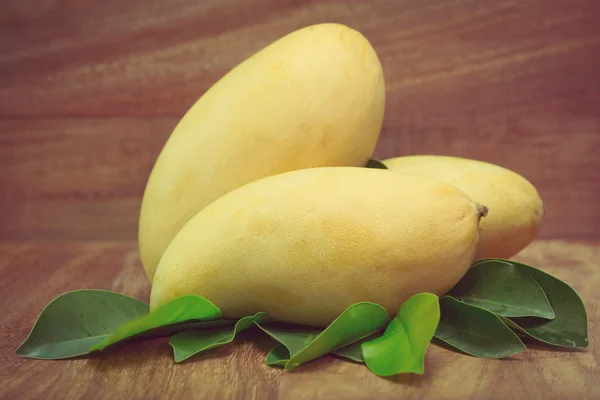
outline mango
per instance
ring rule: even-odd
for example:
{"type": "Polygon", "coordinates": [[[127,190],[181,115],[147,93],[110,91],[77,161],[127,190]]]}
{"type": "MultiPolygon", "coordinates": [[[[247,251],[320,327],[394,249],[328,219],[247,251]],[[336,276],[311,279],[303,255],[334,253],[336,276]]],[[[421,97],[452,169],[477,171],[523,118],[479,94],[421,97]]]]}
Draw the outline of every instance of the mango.
{"type": "Polygon", "coordinates": [[[378,56],[366,38],[355,30],[340,24],[328,23],[302,28],[283,37],[254,54],[230,71],[201,96],[177,124],[158,157],[148,179],[141,206],[138,228],[138,239],[142,262],[148,278],[152,280],[158,262],[169,242],[187,221],[206,206],[230,191],[255,180],[280,173],[312,167],[343,166],[364,166],[369,159],[377,142],[383,119],[385,104],[385,88],[383,72],[378,56]]]}
{"type": "Polygon", "coordinates": [[[368,301],[382,305],[392,315],[397,312],[401,304],[411,296],[424,291],[442,295],[458,282],[472,264],[477,245],[479,220],[487,211],[457,188],[440,180],[415,174],[395,174],[386,170],[351,167],[327,167],[292,171],[254,181],[223,196],[195,215],[172,240],[160,261],[153,282],[150,304],[152,309],[185,294],[196,294],[211,300],[229,317],[237,318],[264,311],[277,320],[320,327],[326,326],[349,306],[357,302],[368,301]]]}
{"type": "Polygon", "coordinates": [[[489,215],[480,223],[480,238],[476,258],[510,258],[517,254],[533,241],[539,232],[545,211],[543,202],[536,188],[524,177],[513,171],[495,164],[472,159],[448,156],[424,155],[416,155],[391,158],[383,161],[390,171],[402,173],[418,173],[443,180],[456,186],[469,195],[472,200],[486,205],[489,209],[489,215]]]}

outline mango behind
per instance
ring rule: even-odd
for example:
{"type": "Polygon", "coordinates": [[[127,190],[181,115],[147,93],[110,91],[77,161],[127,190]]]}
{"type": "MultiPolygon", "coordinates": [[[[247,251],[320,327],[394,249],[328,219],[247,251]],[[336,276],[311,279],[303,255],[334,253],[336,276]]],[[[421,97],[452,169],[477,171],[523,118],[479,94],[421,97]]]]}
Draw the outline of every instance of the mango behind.
{"type": "Polygon", "coordinates": [[[139,245],[143,265],[150,281],[166,246],[188,220],[205,207],[225,194],[249,182],[272,175],[304,168],[332,166],[362,166],[367,162],[377,142],[383,119],[385,100],[385,88],[382,67],[374,50],[366,38],[357,31],[340,24],[320,24],[298,30],[276,41],[247,59],[228,73],[204,94],[189,110],[175,128],[157,159],[146,186],[139,219],[139,245]]]}
{"type": "Polygon", "coordinates": [[[545,211],[543,202],[536,188],[523,176],[509,169],[490,163],[477,160],[458,157],[433,155],[415,155],[392,158],[383,161],[390,171],[396,173],[418,173],[439,179],[457,186],[475,201],[486,205],[489,209],[489,214],[481,223],[477,258],[510,258],[528,246],[536,237],[540,229],[545,211]]]}

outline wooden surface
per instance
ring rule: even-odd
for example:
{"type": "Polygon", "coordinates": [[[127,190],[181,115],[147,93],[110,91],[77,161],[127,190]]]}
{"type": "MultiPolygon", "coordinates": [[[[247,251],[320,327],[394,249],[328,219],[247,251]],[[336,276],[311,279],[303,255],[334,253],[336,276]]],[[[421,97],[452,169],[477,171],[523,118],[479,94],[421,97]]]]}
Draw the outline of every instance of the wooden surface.
{"type": "Polygon", "coordinates": [[[600,2],[596,0],[370,0],[200,0],[102,0],[3,0],[0,7],[0,259],[0,399],[75,398],[106,399],[168,398],[311,399],[321,398],[530,399],[600,398],[597,362],[600,214],[600,2]],[[433,346],[427,352],[425,375],[385,379],[374,376],[365,367],[326,356],[289,374],[266,366],[263,358],[272,343],[248,333],[235,344],[175,366],[169,347],[163,339],[135,344],[123,352],[69,361],[41,361],[18,358],[13,352],[26,336],[41,308],[57,295],[78,288],[107,288],[147,300],[149,291],[135,243],[141,196],[151,167],[173,127],[198,97],[227,71],[260,48],[295,29],[319,22],[342,22],[364,33],[382,59],[387,88],[386,116],[375,158],[421,153],[450,154],[495,162],[523,174],[537,186],[549,209],[539,237],[570,240],[538,241],[520,256],[568,281],[580,292],[589,309],[591,347],[585,351],[558,351],[537,347],[504,361],[476,359],[433,346]]]}
{"type": "Polygon", "coordinates": [[[65,291],[82,288],[102,288],[121,292],[148,301],[149,287],[141,267],[136,245],[128,242],[0,243],[0,310],[0,399],[121,399],[195,398],[202,399],[409,399],[594,399],[600,398],[598,359],[600,355],[599,334],[600,275],[595,271],[600,258],[600,242],[537,241],[517,258],[546,270],[571,284],[581,295],[588,309],[591,344],[587,350],[562,350],[531,344],[528,351],[503,360],[485,360],[459,354],[432,344],[427,350],[424,376],[406,375],[393,378],[379,378],[361,365],[326,356],[288,372],[266,366],[263,359],[274,342],[255,332],[243,335],[240,340],[180,364],[173,363],[171,350],[164,338],[142,342],[87,358],[63,361],[42,361],[16,357],[14,351],[27,335],[41,309],[52,299],[65,291]]]}
{"type": "Polygon", "coordinates": [[[283,0],[175,0],[167,2],[138,0],[89,2],[80,0],[7,0],[0,3],[0,169],[0,239],[37,240],[135,240],[140,199],[152,164],[177,121],[202,93],[232,67],[262,47],[297,28],[324,21],[342,22],[363,32],[372,43],[381,58],[387,83],[387,106],[383,131],[375,156],[381,158],[404,154],[429,153],[458,155],[495,162],[523,174],[538,187],[549,209],[540,237],[553,238],[591,238],[600,236],[600,85],[600,3],[596,0],[428,0],[319,1],[283,0]]]}

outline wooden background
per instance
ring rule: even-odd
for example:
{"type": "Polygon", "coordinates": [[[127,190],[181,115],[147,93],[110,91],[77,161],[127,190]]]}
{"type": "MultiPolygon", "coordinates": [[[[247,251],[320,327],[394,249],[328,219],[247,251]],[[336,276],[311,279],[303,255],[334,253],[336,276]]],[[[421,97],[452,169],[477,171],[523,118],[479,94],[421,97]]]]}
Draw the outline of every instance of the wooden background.
{"type": "Polygon", "coordinates": [[[600,299],[590,283],[598,280],[600,221],[600,6],[599,0],[381,0],[363,1],[325,0],[127,0],[2,0],[0,6],[0,304],[2,308],[0,350],[0,398],[87,397],[98,398],[196,394],[202,397],[275,398],[357,397],[444,397],[509,398],[520,393],[526,398],[597,398],[597,346],[584,353],[536,350],[502,363],[481,361],[434,348],[425,369],[434,371],[422,378],[409,377],[391,381],[372,377],[361,367],[326,358],[303,374],[289,375],[263,366],[260,350],[247,345],[219,353],[226,357],[174,367],[167,349],[143,344],[123,356],[109,356],[107,365],[98,359],[51,363],[19,359],[13,353],[44,305],[63,291],[84,287],[106,288],[147,299],[148,287],[141,273],[135,240],[140,199],[152,164],[177,121],[202,93],[233,66],[274,40],[298,28],[320,22],[343,22],[367,35],[381,58],[387,82],[387,106],[384,126],[375,158],[422,153],[459,155],[499,163],[524,175],[537,186],[549,209],[538,242],[521,255],[569,281],[587,301],[593,333],[597,326],[595,302],[600,299]],[[249,376],[241,365],[250,358],[249,376]],[[309,384],[300,384],[295,376],[305,377],[309,384]],[[451,376],[449,366],[463,374],[451,376]]]}
{"type": "Polygon", "coordinates": [[[42,239],[109,240],[136,239],[137,218],[143,189],[154,160],[177,121],[202,93],[233,66],[274,40],[299,27],[326,21],[344,22],[366,34],[380,56],[387,82],[387,108],[382,136],[375,155],[380,158],[404,154],[431,153],[459,155],[491,161],[516,170],[536,184],[549,208],[541,237],[592,237],[600,235],[600,12],[600,2],[571,0],[507,1],[455,0],[298,1],[286,0],[182,0],[162,1],[4,0],[0,6],[0,229],[0,239],[42,239]]]}

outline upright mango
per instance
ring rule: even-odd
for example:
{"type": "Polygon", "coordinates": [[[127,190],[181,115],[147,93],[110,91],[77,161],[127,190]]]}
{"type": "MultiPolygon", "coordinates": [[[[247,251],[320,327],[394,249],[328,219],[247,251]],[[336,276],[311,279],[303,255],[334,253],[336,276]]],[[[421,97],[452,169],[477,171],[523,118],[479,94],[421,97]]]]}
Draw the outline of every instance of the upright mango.
{"type": "Polygon", "coordinates": [[[540,228],[544,213],[544,205],[537,190],[527,179],[515,172],[497,165],[477,160],[457,157],[429,155],[417,155],[392,158],[383,161],[390,171],[404,173],[418,173],[437,178],[452,184],[464,191],[475,201],[486,205],[490,212],[480,225],[480,237],[477,258],[511,258],[534,240],[540,228]]]}
{"type": "Polygon", "coordinates": [[[138,237],[143,266],[150,280],[165,249],[173,237],[192,216],[223,195],[245,184],[264,177],[304,168],[334,166],[362,166],[369,160],[377,141],[383,120],[385,100],[385,86],[381,64],[373,48],[362,34],[343,25],[329,23],[311,26],[295,31],[271,44],[238,65],[207,91],[189,110],[175,128],[161,152],[149,177],[141,206],[138,237]]]}
{"type": "Polygon", "coordinates": [[[150,304],[152,309],[184,294],[198,294],[214,302],[226,316],[237,318],[265,310],[276,320],[324,327],[354,302],[369,301],[382,305],[392,316],[410,296],[424,291],[442,295],[458,282],[471,265],[476,250],[479,220],[487,211],[456,187],[439,180],[415,174],[395,174],[385,170],[348,167],[329,167],[299,170],[265,178],[245,185],[225,195],[201,211],[186,224],[169,245],[160,262],[153,283],[150,304]]]}

